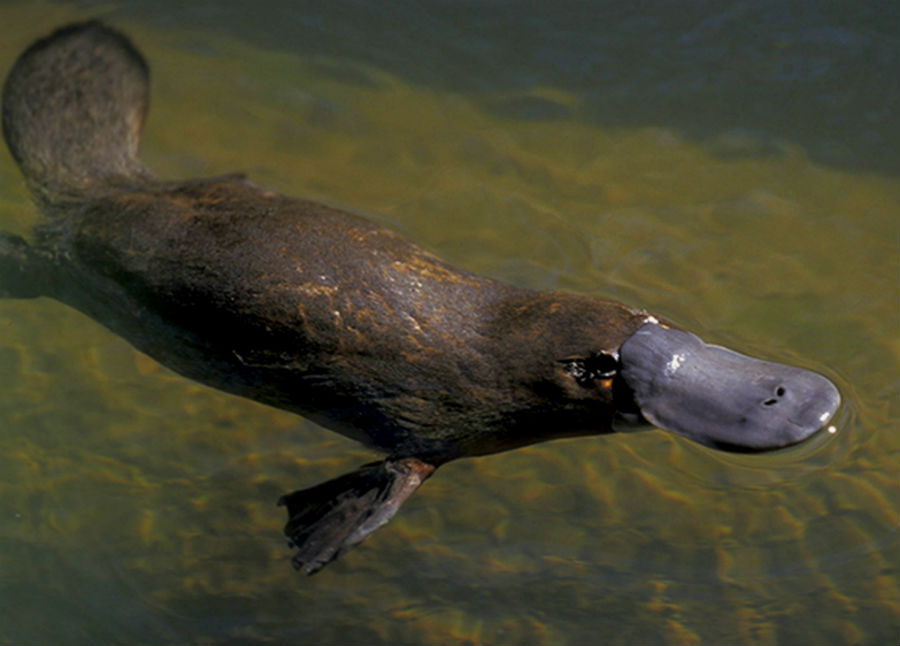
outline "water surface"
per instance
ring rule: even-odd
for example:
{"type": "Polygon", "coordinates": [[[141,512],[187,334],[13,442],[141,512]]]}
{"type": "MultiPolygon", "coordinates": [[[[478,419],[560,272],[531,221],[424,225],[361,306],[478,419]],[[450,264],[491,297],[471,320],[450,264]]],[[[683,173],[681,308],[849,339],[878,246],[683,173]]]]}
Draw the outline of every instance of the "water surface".
{"type": "MultiPolygon", "coordinates": [[[[759,1],[723,3],[563,4],[531,13],[498,3],[283,4],[207,3],[6,3],[0,7],[0,68],[5,72],[25,45],[66,21],[100,15],[130,34],[152,63],[153,95],[142,155],[151,169],[169,178],[240,172],[282,191],[351,206],[398,230],[459,266],[527,286],[609,296],[672,319],[714,342],[825,373],[837,382],[846,400],[831,433],[778,455],[736,456],[714,452],[662,431],[564,441],[447,465],[414,496],[392,523],[314,578],[300,578],[290,567],[277,496],[341,474],[376,457],[361,446],[298,418],[188,382],[139,353],[91,320],[51,300],[0,301],[0,641],[21,644],[297,642],[328,644],[702,644],[895,643],[900,625],[898,418],[900,291],[896,6],[759,1]]],[[[38,218],[10,156],[0,153],[0,223],[23,234],[38,218]]]]}

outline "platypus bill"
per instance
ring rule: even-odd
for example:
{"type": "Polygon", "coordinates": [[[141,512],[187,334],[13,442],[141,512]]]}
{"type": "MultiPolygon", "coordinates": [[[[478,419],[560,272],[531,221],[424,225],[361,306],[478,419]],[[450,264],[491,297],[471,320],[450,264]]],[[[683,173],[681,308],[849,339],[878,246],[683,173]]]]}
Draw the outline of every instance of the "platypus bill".
{"type": "Polygon", "coordinates": [[[760,452],[801,442],[826,425],[840,404],[839,392],[826,378],[806,370],[753,359],[710,344],[645,312],[616,303],[569,293],[535,291],[512,286],[452,267],[388,229],[339,209],[277,194],[235,176],[173,182],[156,178],[136,156],[148,98],[148,65],[127,37],[95,21],[66,26],[29,47],[16,62],[3,88],[2,118],[5,140],[44,216],[28,240],[0,232],[0,295],[17,298],[49,296],[82,311],[164,365],[199,382],[300,414],[385,453],[388,458],[314,487],[281,497],[290,517],[285,532],[295,547],[294,566],[313,574],[390,519],[402,503],[440,464],[462,457],[488,454],[554,438],[610,433],[618,423],[650,423],[715,448],[760,452]]]}

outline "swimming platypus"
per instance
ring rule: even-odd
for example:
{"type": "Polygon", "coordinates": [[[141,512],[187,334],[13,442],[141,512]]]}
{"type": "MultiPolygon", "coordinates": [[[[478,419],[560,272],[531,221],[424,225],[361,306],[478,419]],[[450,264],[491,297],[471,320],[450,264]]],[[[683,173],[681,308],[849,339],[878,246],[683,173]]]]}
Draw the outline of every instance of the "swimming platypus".
{"type": "Polygon", "coordinates": [[[299,414],[385,453],[386,459],[280,499],[290,515],[285,531],[294,547],[293,565],[312,574],[389,520],[408,496],[442,463],[563,437],[612,433],[616,424],[649,423],[715,448],[760,452],[799,443],[826,425],[838,408],[841,396],[829,380],[812,372],[750,358],[703,341],[640,309],[572,293],[533,291],[454,268],[390,230],[344,210],[275,193],[235,175],[184,181],[160,180],[141,165],[136,152],[148,102],[148,65],[126,36],[96,21],[66,26],[29,47],[16,62],[3,87],[2,119],[6,142],[44,216],[29,240],[0,232],[0,295],[19,298],[49,296],[82,311],[161,363],[196,381],[299,414]]]}

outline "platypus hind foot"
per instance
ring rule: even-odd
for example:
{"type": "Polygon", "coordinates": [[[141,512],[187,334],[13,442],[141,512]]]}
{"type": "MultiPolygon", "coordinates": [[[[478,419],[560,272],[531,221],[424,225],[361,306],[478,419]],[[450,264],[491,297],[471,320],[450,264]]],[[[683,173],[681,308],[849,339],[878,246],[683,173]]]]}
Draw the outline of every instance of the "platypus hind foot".
{"type": "Polygon", "coordinates": [[[416,458],[401,458],[368,464],[352,472],[312,487],[282,496],[277,503],[287,507],[289,518],[284,530],[292,545],[298,549],[292,560],[294,567],[308,575],[316,572],[362,540],[393,517],[401,505],[437,468],[416,458]]]}

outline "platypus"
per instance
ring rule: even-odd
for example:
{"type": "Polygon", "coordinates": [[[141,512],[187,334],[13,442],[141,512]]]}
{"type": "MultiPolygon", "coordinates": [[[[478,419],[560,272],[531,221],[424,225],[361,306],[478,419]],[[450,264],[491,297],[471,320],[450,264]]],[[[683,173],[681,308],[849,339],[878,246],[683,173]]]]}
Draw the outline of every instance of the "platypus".
{"type": "Polygon", "coordinates": [[[711,344],[642,309],[574,293],[526,289],[455,268],[391,230],[339,208],[282,195],[235,175],[180,181],[161,180],[140,163],[137,150],[148,103],[148,64],[125,35],[97,21],[68,25],[31,45],[16,61],[2,89],[3,135],[42,214],[29,239],[0,232],[0,295],[16,298],[51,297],[78,309],[174,371],[210,386],[299,414],[382,452],[385,459],[311,488],[282,496],[289,518],[285,532],[294,547],[293,565],[310,575],[391,519],[404,500],[442,464],[460,458],[489,454],[555,438],[613,433],[622,424],[654,425],[714,448],[760,452],[802,442],[827,424],[840,405],[840,393],[828,379],[810,371],[751,358],[711,344]]]}

